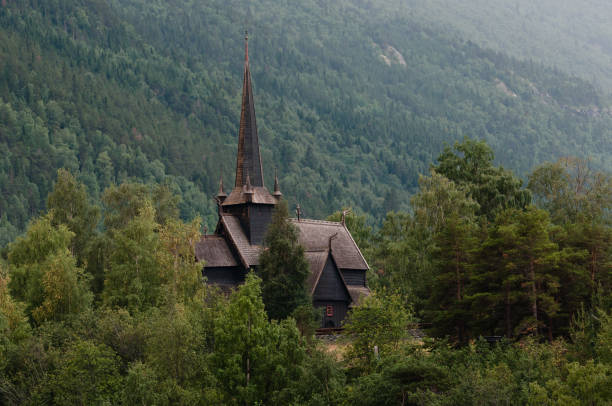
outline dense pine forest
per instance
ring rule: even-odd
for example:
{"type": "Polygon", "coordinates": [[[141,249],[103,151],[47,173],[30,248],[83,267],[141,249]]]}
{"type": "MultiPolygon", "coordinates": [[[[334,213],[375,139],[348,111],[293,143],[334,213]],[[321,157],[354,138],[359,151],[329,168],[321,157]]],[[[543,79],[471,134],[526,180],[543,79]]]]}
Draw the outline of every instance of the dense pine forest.
{"type": "Polygon", "coordinates": [[[69,168],[97,200],[107,186],[128,181],[164,183],[182,199],[179,205],[183,220],[201,214],[210,228],[214,225],[215,208],[211,198],[221,173],[229,180],[233,174],[243,51],[243,28],[251,29],[251,59],[264,166],[269,183],[276,165],[283,190],[292,205],[299,201],[307,216],[322,217],[347,205],[367,215],[369,224],[379,224],[388,210],[409,210],[408,200],[417,188],[418,174],[425,174],[445,144],[467,137],[486,140],[496,153],[497,161],[523,177],[540,163],[572,155],[589,158],[595,167],[609,169],[611,118],[606,97],[588,83],[532,62],[521,62],[436,29],[393,3],[303,1],[299,3],[220,1],[78,1],[5,0],[0,4],[0,157],[0,244],[4,245],[24,230],[28,219],[42,211],[57,168],[69,168]]]}
{"type": "Polygon", "coordinates": [[[286,1],[0,0],[0,404],[304,405],[609,405],[612,398],[612,120],[608,97],[590,83],[532,61],[522,61],[482,47],[423,18],[441,2],[418,14],[392,1],[286,1]],[[266,240],[266,267],[230,293],[207,283],[195,258],[194,243],[218,219],[213,199],[220,174],[230,183],[234,173],[245,26],[251,31],[249,45],[263,163],[268,182],[277,166],[286,205],[280,205],[266,240]],[[347,208],[346,224],[370,265],[368,281],[372,294],[350,312],[340,336],[315,338],[319,314],[299,287],[306,276],[306,263],[287,217],[298,202],[309,216],[339,221],[347,208]],[[280,300],[273,285],[286,276],[274,274],[280,265],[274,254],[293,246],[289,256],[296,272],[280,300]]]}

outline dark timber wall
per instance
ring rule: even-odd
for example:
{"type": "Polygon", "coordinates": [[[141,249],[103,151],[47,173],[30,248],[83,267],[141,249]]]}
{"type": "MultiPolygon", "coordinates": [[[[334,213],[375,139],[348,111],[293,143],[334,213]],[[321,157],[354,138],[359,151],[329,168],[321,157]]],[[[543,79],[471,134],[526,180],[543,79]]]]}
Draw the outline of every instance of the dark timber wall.
{"type": "Polygon", "coordinates": [[[246,275],[245,271],[240,267],[213,267],[209,268],[204,268],[203,274],[207,279],[209,283],[219,284],[224,285],[230,285],[235,286],[239,284],[243,283],[246,275]]]}
{"type": "Polygon", "coordinates": [[[269,205],[250,205],[248,208],[249,221],[248,230],[251,244],[256,245],[262,245],[267,228],[272,218],[272,213],[275,206],[269,205]]]}
{"type": "Polygon", "coordinates": [[[322,316],[321,323],[320,327],[325,328],[337,328],[342,326],[342,323],[346,317],[348,309],[347,301],[333,301],[313,301],[313,306],[321,311],[322,316]],[[328,306],[331,306],[332,312],[332,316],[327,315],[328,306]]]}
{"type": "Polygon", "coordinates": [[[346,316],[350,298],[342,281],[340,276],[339,271],[329,255],[313,295],[313,305],[318,308],[322,308],[323,315],[321,327],[340,327],[342,322],[346,316]],[[331,316],[327,315],[328,306],[331,306],[331,316]]]}

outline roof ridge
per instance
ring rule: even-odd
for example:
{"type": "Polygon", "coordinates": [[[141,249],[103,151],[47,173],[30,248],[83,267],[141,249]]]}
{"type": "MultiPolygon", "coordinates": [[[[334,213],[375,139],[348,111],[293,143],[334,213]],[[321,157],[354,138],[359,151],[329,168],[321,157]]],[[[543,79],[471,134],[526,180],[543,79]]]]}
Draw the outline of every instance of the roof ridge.
{"type": "Polygon", "coordinates": [[[329,221],[325,220],[309,219],[300,218],[299,220],[296,218],[289,218],[290,221],[293,221],[301,223],[308,222],[310,223],[325,224],[340,226],[343,224],[341,222],[329,221]]]}
{"type": "MultiPolygon", "coordinates": [[[[248,261],[244,257],[238,246],[238,245],[234,238],[231,231],[227,225],[225,221],[225,216],[221,215],[221,220],[232,244],[238,253],[238,255],[241,261],[246,268],[250,268],[248,261]]],[[[229,216],[227,217],[231,217],[233,216],[229,216]]]]}
{"type": "Polygon", "coordinates": [[[356,248],[361,258],[364,262],[367,268],[370,269],[369,265],[366,260],[358,246],[355,241],[350,231],[346,226],[346,224],[342,223],[341,223],[347,232],[348,235],[351,240],[356,248]]]}

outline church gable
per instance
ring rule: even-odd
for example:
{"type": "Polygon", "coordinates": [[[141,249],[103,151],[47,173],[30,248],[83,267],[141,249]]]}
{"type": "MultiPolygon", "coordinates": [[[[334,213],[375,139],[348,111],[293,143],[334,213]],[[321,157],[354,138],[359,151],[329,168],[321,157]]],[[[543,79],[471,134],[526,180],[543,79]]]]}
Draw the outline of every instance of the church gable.
{"type": "Polygon", "coordinates": [[[351,301],[350,295],[338,269],[333,259],[330,255],[327,255],[327,259],[314,286],[313,297],[313,301],[343,301],[347,302],[351,301]]]}

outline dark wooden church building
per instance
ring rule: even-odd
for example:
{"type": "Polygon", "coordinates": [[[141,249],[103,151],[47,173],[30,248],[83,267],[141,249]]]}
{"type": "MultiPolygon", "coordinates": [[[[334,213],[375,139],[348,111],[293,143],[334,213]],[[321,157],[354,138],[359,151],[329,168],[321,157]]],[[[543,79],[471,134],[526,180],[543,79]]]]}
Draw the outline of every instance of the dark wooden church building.
{"type": "MultiPolygon", "coordinates": [[[[238,142],[237,162],[234,186],[228,196],[224,193],[222,180],[216,197],[219,207],[219,218],[214,234],[204,235],[196,246],[196,258],[204,264],[203,273],[209,282],[231,288],[243,282],[247,272],[251,269],[257,270],[265,233],[276,204],[282,197],[276,175],[272,194],[265,186],[257,131],[248,56],[248,40],[245,39],[245,56],[242,103],[238,142]]],[[[290,221],[299,229],[299,240],[310,266],[310,275],[307,281],[307,288],[312,297],[314,307],[323,309],[322,327],[339,327],[344,319],[349,308],[357,304],[361,298],[370,294],[365,280],[368,265],[344,223],[305,219],[299,217],[290,221]]]]}

